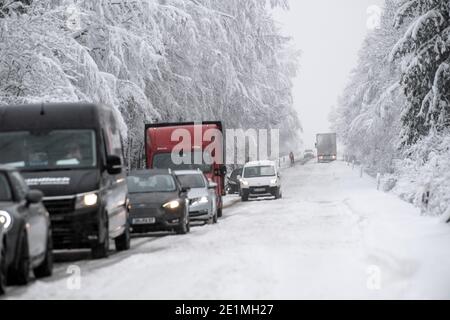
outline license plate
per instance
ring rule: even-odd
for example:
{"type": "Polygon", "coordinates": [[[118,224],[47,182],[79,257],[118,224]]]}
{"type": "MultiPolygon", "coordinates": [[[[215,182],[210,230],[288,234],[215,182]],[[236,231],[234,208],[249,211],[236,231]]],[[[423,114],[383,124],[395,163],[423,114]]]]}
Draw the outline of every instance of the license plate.
{"type": "Polygon", "coordinates": [[[156,218],[136,218],[132,221],[134,225],[153,224],[157,223],[156,222],[156,218]]]}
{"type": "Polygon", "coordinates": [[[254,191],[257,192],[265,192],[266,190],[266,188],[255,188],[254,191]]]}

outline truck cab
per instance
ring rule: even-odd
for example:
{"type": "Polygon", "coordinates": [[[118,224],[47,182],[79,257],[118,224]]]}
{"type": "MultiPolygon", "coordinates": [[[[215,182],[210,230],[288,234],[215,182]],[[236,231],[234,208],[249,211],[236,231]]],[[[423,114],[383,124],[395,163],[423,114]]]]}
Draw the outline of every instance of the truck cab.
{"type": "Polygon", "coordinates": [[[225,142],[223,126],[221,122],[210,122],[192,123],[159,123],[146,125],[145,137],[146,161],[148,169],[171,169],[176,171],[185,170],[200,170],[209,180],[217,185],[216,190],[217,200],[218,216],[222,217],[222,196],[225,195],[225,182],[226,168],[224,164],[225,158],[225,142]]]}

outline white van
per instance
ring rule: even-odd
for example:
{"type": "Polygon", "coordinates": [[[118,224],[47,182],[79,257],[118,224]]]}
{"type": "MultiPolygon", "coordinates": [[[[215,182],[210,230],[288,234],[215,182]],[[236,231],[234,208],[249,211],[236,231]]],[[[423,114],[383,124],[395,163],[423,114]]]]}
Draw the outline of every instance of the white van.
{"type": "Polygon", "coordinates": [[[281,183],[281,179],[279,171],[275,162],[271,161],[256,161],[254,162],[250,162],[245,165],[243,169],[242,175],[240,178],[240,193],[242,201],[247,201],[251,198],[266,197],[274,197],[278,199],[282,198],[281,183]]]}

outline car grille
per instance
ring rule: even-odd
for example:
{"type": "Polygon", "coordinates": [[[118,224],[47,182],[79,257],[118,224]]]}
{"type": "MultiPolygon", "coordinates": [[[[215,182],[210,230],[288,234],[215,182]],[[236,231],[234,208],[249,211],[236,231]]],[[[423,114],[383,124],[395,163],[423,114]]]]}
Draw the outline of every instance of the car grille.
{"type": "Polygon", "coordinates": [[[270,187],[266,186],[262,186],[260,187],[251,187],[250,189],[250,193],[253,194],[267,194],[271,192],[270,187]]]}
{"type": "Polygon", "coordinates": [[[137,217],[142,217],[151,216],[156,214],[159,212],[159,208],[153,207],[154,208],[150,207],[146,208],[134,208],[130,210],[130,216],[134,218],[137,217]]]}
{"type": "Polygon", "coordinates": [[[43,202],[48,211],[49,211],[50,215],[59,215],[73,212],[75,209],[75,198],[70,198],[68,199],[48,200],[44,200],[43,202]]]}

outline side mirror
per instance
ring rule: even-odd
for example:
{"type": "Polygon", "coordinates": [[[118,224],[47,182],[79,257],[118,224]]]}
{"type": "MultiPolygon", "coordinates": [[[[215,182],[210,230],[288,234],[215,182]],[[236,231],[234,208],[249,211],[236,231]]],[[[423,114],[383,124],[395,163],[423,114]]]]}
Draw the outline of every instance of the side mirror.
{"type": "Polygon", "coordinates": [[[237,178],[238,181],[241,180],[242,176],[240,175],[238,175],[237,178]]]}
{"type": "Polygon", "coordinates": [[[26,198],[27,206],[28,206],[31,204],[36,204],[42,201],[44,194],[39,190],[30,190],[26,195],[25,200],[26,198]]]}
{"type": "Polygon", "coordinates": [[[107,157],[107,170],[109,174],[114,175],[122,173],[122,162],[120,157],[115,155],[111,155],[107,157]]]}
{"type": "Polygon", "coordinates": [[[218,185],[218,184],[214,182],[210,182],[208,188],[211,189],[216,189],[218,185]]]}
{"type": "Polygon", "coordinates": [[[188,193],[190,190],[190,188],[186,187],[182,187],[181,189],[181,193],[188,193]]]}

